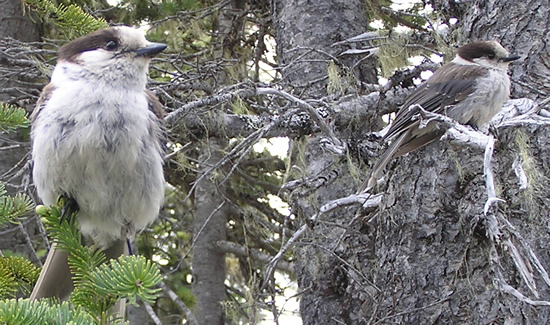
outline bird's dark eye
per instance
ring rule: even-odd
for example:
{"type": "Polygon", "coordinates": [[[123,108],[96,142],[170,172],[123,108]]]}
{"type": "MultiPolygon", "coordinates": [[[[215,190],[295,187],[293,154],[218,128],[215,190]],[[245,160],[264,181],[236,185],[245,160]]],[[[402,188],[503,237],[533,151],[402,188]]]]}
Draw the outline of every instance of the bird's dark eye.
{"type": "Polygon", "coordinates": [[[491,54],[493,53],[489,54],[486,56],[490,59],[494,59],[495,58],[495,54],[491,54]]]}
{"type": "Polygon", "coordinates": [[[118,43],[116,41],[112,40],[110,41],[108,41],[106,45],[106,49],[110,51],[112,51],[118,48],[118,43]]]}

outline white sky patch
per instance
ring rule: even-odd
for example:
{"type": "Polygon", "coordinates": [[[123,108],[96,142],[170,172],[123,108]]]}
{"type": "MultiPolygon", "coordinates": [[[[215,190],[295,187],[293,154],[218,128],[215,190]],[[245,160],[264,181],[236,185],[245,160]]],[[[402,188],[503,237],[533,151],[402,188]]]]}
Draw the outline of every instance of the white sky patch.
{"type": "Polygon", "coordinates": [[[381,20],[375,20],[371,22],[370,21],[369,25],[371,28],[376,29],[383,29],[384,27],[383,21],[381,20]]]}
{"type": "MultiPolygon", "coordinates": [[[[260,70],[259,77],[260,81],[268,83],[274,80],[276,76],[276,71],[273,67],[266,63],[260,60],[259,64],[260,70]]],[[[269,62],[276,62],[275,56],[276,48],[275,39],[271,37],[264,37],[264,42],[266,46],[266,51],[264,55],[269,62]]]]}
{"type": "Polygon", "coordinates": [[[166,259],[165,259],[158,255],[153,255],[152,258],[153,261],[160,265],[164,266],[168,265],[169,261],[166,259]]]}
{"type": "Polygon", "coordinates": [[[282,294],[275,297],[275,304],[279,313],[277,322],[274,321],[274,314],[263,311],[261,315],[265,317],[258,323],[261,325],[275,324],[296,325],[301,325],[302,321],[299,312],[299,296],[296,296],[298,289],[296,281],[291,280],[288,275],[279,272],[275,272],[274,275],[276,282],[283,291],[282,294]]]}
{"type": "Polygon", "coordinates": [[[272,154],[278,156],[281,160],[287,157],[289,146],[289,139],[285,137],[274,137],[276,138],[261,139],[254,145],[253,149],[257,152],[261,152],[266,149],[272,154]]]}
{"type": "MultiPolygon", "coordinates": [[[[257,324],[264,325],[273,324],[298,325],[302,325],[302,320],[299,311],[299,297],[296,296],[298,289],[297,283],[284,273],[277,272],[273,273],[278,287],[282,289],[281,293],[276,295],[274,301],[278,314],[277,321],[273,314],[266,311],[261,311],[262,320],[257,324]]],[[[288,158],[289,143],[289,139],[285,137],[276,137],[268,139],[262,139],[252,147],[255,151],[260,152],[267,150],[272,154],[277,156],[281,159],[288,158]]],[[[267,197],[269,205],[283,215],[289,216],[291,212],[290,206],[278,196],[269,194],[267,197]]]]}
{"type": "MultiPolygon", "coordinates": [[[[276,78],[277,72],[274,67],[262,60],[258,62],[259,69],[258,74],[259,81],[267,83],[271,82],[276,78]]],[[[265,50],[262,56],[268,62],[275,64],[277,60],[275,59],[276,51],[276,43],[274,38],[268,35],[264,35],[262,40],[265,45],[265,50]]],[[[255,72],[255,63],[252,59],[247,62],[249,76],[252,77],[255,72]]],[[[246,32],[249,34],[258,33],[258,27],[254,24],[246,26],[246,32]]]]}
{"type": "Polygon", "coordinates": [[[418,0],[393,0],[391,5],[392,9],[397,10],[404,10],[408,9],[418,2],[418,0]]]}
{"type": "Polygon", "coordinates": [[[268,194],[267,196],[270,206],[275,209],[281,214],[287,216],[291,215],[290,214],[290,206],[279,197],[271,194],[268,194]]]}
{"type": "Polygon", "coordinates": [[[422,71],[420,75],[423,80],[427,80],[429,78],[433,75],[433,72],[431,71],[422,71]]]}

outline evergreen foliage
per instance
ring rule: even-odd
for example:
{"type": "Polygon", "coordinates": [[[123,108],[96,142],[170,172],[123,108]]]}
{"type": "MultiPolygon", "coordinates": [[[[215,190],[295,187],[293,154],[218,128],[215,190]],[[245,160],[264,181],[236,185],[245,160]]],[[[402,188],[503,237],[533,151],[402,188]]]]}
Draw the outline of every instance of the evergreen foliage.
{"type": "Polygon", "coordinates": [[[96,18],[89,14],[83,11],[81,7],[73,4],[67,5],[63,4],[55,5],[51,0],[25,0],[25,4],[31,9],[39,13],[42,21],[43,22],[53,23],[58,31],[62,33],[68,39],[72,39],[87,34],[91,32],[108,26],[107,22],[101,18],[96,18]]]}
{"type": "Polygon", "coordinates": [[[17,293],[26,296],[30,294],[33,285],[38,278],[40,270],[32,263],[23,257],[15,256],[0,256],[0,299],[10,298],[14,298],[17,293]]]}
{"type": "MultiPolygon", "coordinates": [[[[13,298],[16,294],[27,295],[30,293],[31,285],[38,279],[39,269],[26,259],[22,257],[12,256],[0,256],[0,299],[13,298]]],[[[19,193],[13,196],[6,196],[7,192],[4,185],[0,182],[0,228],[7,223],[17,223],[19,218],[32,210],[33,204],[31,199],[27,195],[19,193]]],[[[28,121],[26,117],[26,113],[24,109],[11,105],[0,103],[0,131],[7,132],[11,132],[19,128],[23,128],[28,127],[28,121]]]]}
{"type": "Polygon", "coordinates": [[[26,117],[26,113],[24,109],[8,104],[0,103],[0,131],[7,132],[12,131],[18,128],[27,127],[29,123],[26,117]]]}
{"type": "Polygon", "coordinates": [[[61,218],[61,208],[53,206],[49,209],[43,206],[38,206],[36,210],[44,219],[44,223],[47,229],[60,249],[69,251],[69,264],[73,273],[73,279],[75,287],[74,292],[71,297],[71,302],[87,310],[93,315],[106,315],[110,309],[121,299],[127,300],[136,305],[136,300],[142,300],[152,303],[156,298],[160,290],[155,287],[161,282],[160,272],[151,262],[140,256],[127,256],[121,257],[117,260],[111,260],[109,264],[104,263],[106,257],[97,247],[81,245],[81,235],[78,230],[75,217],[61,218]]]}
{"type": "MultiPolygon", "coordinates": [[[[0,323],[8,325],[33,324],[70,325],[85,324],[92,325],[100,323],[80,307],[73,308],[68,302],[57,303],[47,300],[39,300],[31,301],[27,299],[10,299],[8,300],[0,300],[0,323]]],[[[113,324],[119,324],[120,322],[110,323],[113,324]]]]}
{"type": "Polygon", "coordinates": [[[4,185],[0,183],[0,226],[8,222],[16,222],[16,218],[19,217],[32,210],[33,204],[31,200],[27,195],[23,194],[16,194],[14,197],[6,196],[6,191],[4,185]]]}

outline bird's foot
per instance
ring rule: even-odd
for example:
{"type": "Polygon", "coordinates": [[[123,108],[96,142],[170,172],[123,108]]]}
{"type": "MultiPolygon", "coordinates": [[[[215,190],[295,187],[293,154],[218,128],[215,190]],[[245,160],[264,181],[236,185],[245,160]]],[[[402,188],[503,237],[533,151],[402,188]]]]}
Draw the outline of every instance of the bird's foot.
{"type": "Polygon", "coordinates": [[[78,204],[75,199],[72,198],[65,194],[61,195],[58,201],[62,206],[61,213],[61,221],[66,220],[70,221],[78,212],[79,208],[78,204]]]}
{"type": "Polygon", "coordinates": [[[133,255],[133,252],[131,243],[130,239],[127,238],[126,240],[126,244],[128,249],[128,255],[131,255],[129,256],[133,255]]]}

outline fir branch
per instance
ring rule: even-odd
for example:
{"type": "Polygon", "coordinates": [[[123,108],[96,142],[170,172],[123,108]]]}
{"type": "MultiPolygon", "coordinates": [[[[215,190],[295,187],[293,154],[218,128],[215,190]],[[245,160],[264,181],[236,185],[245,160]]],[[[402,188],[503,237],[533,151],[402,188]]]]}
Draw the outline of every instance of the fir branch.
{"type": "Polygon", "coordinates": [[[7,298],[14,298],[17,291],[17,284],[13,275],[9,270],[0,263],[0,297],[4,299],[7,298]]]}
{"type": "Polygon", "coordinates": [[[127,299],[132,304],[136,304],[137,298],[148,303],[154,303],[161,289],[157,287],[162,279],[159,271],[153,263],[142,256],[123,256],[116,260],[111,260],[109,264],[103,264],[90,275],[90,279],[94,284],[102,295],[118,295],[127,299]]]}
{"type": "Polygon", "coordinates": [[[14,256],[2,257],[0,259],[0,297],[5,298],[13,298],[15,293],[20,292],[25,295],[30,294],[31,289],[31,285],[37,281],[39,275],[40,269],[28,260],[22,257],[14,256]],[[13,291],[13,294],[10,294],[9,291],[13,291]]]}
{"type": "Polygon", "coordinates": [[[78,6],[73,4],[69,5],[59,4],[57,7],[51,0],[24,0],[25,4],[31,9],[39,13],[40,18],[53,23],[61,33],[62,33],[69,39],[71,39],[85,35],[91,32],[108,26],[107,22],[101,18],[96,18],[85,12],[78,6]]]}
{"type": "Polygon", "coordinates": [[[17,194],[12,197],[5,195],[6,191],[4,185],[0,183],[0,226],[6,223],[10,222],[14,223],[16,218],[25,214],[26,213],[31,211],[33,204],[31,199],[27,195],[21,194],[17,194]]]}
{"type": "MultiPolygon", "coordinates": [[[[95,246],[87,247],[82,245],[82,237],[77,227],[75,216],[67,218],[61,218],[61,209],[55,205],[49,209],[43,206],[38,206],[36,212],[44,218],[44,223],[54,240],[58,248],[70,252],[68,260],[73,274],[74,290],[70,300],[74,305],[83,307],[92,314],[102,318],[119,300],[124,299],[134,304],[139,299],[153,304],[161,289],[157,288],[161,280],[160,272],[152,262],[140,256],[123,256],[104,264],[105,254],[95,246]]],[[[61,199],[60,204],[64,203],[61,199]]]]}
{"type": "MultiPolygon", "coordinates": [[[[58,248],[69,252],[68,262],[73,273],[74,291],[70,298],[71,302],[78,306],[85,308],[92,314],[97,315],[102,315],[118,301],[113,298],[98,295],[94,288],[93,283],[89,283],[89,279],[88,274],[95,268],[105,261],[105,256],[100,250],[82,245],[82,238],[80,233],[77,228],[75,214],[66,218],[61,218],[61,210],[58,206],[53,206],[49,209],[44,206],[38,206],[36,212],[43,217],[46,229],[50,234],[58,248]]],[[[61,198],[60,205],[65,203],[61,198]]]]}
{"type": "Polygon", "coordinates": [[[26,127],[30,124],[26,116],[26,113],[24,109],[8,104],[0,103],[0,131],[9,132],[14,130],[18,128],[26,127]]]}
{"type": "Polygon", "coordinates": [[[80,308],[76,307],[71,307],[67,301],[60,304],[53,303],[49,300],[35,300],[31,301],[27,299],[11,299],[9,300],[0,300],[0,324],[50,324],[54,325],[71,324],[98,324],[97,320],[80,308]]]}

